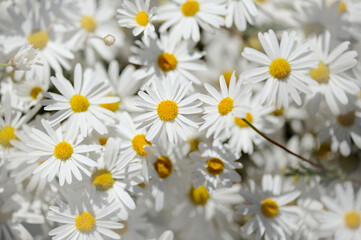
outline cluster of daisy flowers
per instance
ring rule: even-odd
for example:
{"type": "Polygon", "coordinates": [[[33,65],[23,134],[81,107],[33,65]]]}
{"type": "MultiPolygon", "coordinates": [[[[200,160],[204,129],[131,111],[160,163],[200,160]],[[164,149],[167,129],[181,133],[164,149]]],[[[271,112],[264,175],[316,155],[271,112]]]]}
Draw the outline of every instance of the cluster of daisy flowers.
{"type": "Polygon", "coordinates": [[[236,239],[279,240],[294,239],[317,240],[361,240],[361,18],[361,2],[356,0],[105,0],[5,0],[0,2],[0,240],[75,239],[85,240],[102,239],[147,240],[229,240],[236,239]]]}

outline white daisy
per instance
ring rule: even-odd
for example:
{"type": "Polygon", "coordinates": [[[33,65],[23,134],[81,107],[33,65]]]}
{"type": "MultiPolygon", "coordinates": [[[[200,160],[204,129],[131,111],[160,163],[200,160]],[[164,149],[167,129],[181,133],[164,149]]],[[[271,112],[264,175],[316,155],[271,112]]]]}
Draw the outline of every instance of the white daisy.
{"type": "Polygon", "coordinates": [[[158,138],[160,134],[166,134],[169,141],[173,143],[177,143],[179,139],[187,140],[186,132],[188,132],[198,127],[199,125],[184,115],[190,115],[199,113],[203,110],[197,107],[201,104],[198,100],[198,94],[194,94],[190,96],[186,97],[191,87],[191,82],[185,83],[179,81],[181,80],[177,79],[168,79],[165,81],[156,81],[150,86],[144,86],[147,93],[140,91],[138,94],[142,100],[137,102],[137,106],[142,109],[144,109],[144,113],[135,118],[135,122],[140,123],[139,127],[144,127],[148,129],[147,135],[148,139],[152,141],[153,139],[158,138]]]}
{"type": "Polygon", "coordinates": [[[214,139],[218,138],[221,133],[225,139],[230,136],[230,127],[231,127],[235,117],[242,118],[246,117],[246,109],[241,104],[251,93],[250,88],[245,86],[241,80],[236,83],[235,71],[233,72],[228,86],[226,81],[223,75],[219,77],[219,83],[221,90],[220,94],[214,87],[207,83],[203,85],[211,96],[202,94],[199,97],[201,101],[207,104],[204,108],[204,115],[203,117],[204,121],[203,125],[198,129],[201,131],[207,129],[206,137],[213,135],[214,139]]]}
{"type": "Polygon", "coordinates": [[[199,151],[190,153],[190,158],[196,162],[191,166],[192,174],[191,178],[194,183],[194,187],[197,188],[202,185],[206,186],[208,192],[211,193],[216,189],[219,183],[226,187],[231,187],[234,182],[239,183],[241,179],[240,175],[234,169],[239,169],[243,167],[241,163],[237,161],[240,157],[222,146],[218,141],[214,141],[212,146],[208,146],[207,144],[203,143],[199,144],[199,151]]]}
{"type": "Polygon", "coordinates": [[[101,149],[100,145],[80,145],[82,139],[80,138],[72,132],[63,133],[63,127],[60,126],[54,130],[46,120],[42,120],[42,125],[46,132],[41,131],[35,128],[32,129],[32,133],[28,136],[32,139],[25,144],[33,149],[33,152],[29,153],[30,156],[37,156],[33,161],[39,163],[38,167],[34,170],[34,174],[40,173],[42,178],[47,177],[47,181],[50,182],[58,175],[60,185],[63,186],[65,181],[71,185],[72,181],[73,174],[77,180],[82,180],[82,175],[79,169],[88,176],[90,176],[90,172],[87,168],[96,166],[96,162],[86,156],[84,154],[101,149]]]}
{"type": "Polygon", "coordinates": [[[309,49],[307,44],[297,45],[296,34],[295,32],[288,33],[284,32],[281,40],[279,44],[275,33],[271,30],[267,33],[259,33],[258,37],[266,54],[260,52],[254,49],[246,48],[242,54],[247,59],[263,66],[261,67],[246,71],[242,75],[247,81],[255,83],[266,80],[262,93],[262,102],[270,105],[275,102],[278,110],[283,106],[287,108],[289,104],[288,94],[299,106],[302,102],[299,91],[308,94],[312,93],[308,85],[315,85],[318,83],[305,74],[305,72],[317,67],[317,63],[313,58],[312,53],[309,49]]]}
{"type": "Polygon", "coordinates": [[[319,214],[318,220],[320,225],[318,229],[322,234],[323,237],[332,237],[332,239],[339,240],[347,239],[350,240],[357,240],[361,238],[361,192],[360,188],[357,192],[355,192],[351,182],[347,182],[342,185],[338,183],[335,187],[335,196],[321,196],[321,200],[324,205],[326,210],[319,214]]]}
{"type": "Polygon", "coordinates": [[[177,77],[188,80],[199,85],[200,81],[194,74],[195,71],[202,71],[206,70],[204,63],[200,60],[204,54],[203,52],[194,52],[194,43],[187,41],[173,41],[168,35],[162,34],[160,39],[152,39],[149,41],[136,41],[137,46],[130,49],[136,55],[129,57],[129,62],[135,64],[143,66],[134,73],[134,77],[137,79],[149,79],[153,82],[155,77],[163,79],[169,77],[173,78],[177,77]]]}
{"type": "Polygon", "coordinates": [[[34,65],[42,66],[42,65],[38,56],[38,49],[34,49],[32,45],[25,43],[15,55],[11,60],[11,66],[12,66],[14,70],[22,70],[27,71],[31,70],[34,65]]]}
{"type": "Polygon", "coordinates": [[[234,23],[238,30],[243,31],[245,30],[247,26],[247,22],[252,25],[254,24],[258,11],[253,1],[254,0],[228,0],[227,5],[227,12],[225,20],[225,24],[229,29],[232,25],[234,23]]]}
{"type": "Polygon", "coordinates": [[[70,132],[75,135],[80,131],[81,135],[84,137],[90,133],[93,129],[101,134],[107,133],[107,129],[105,125],[115,123],[114,119],[116,116],[113,112],[98,105],[120,102],[118,97],[106,97],[105,95],[110,92],[110,88],[99,78],[99,72],[94,72],[90,69],[86,69],[83,75],[82,69],[80,64],[76,64],[74,72],[74,88],[69,81],[59,74],[51,78],[52,82],[62,95],[48,92],[43,94],[47,99],[41,102],[46,105],[45,110],[50,111],[58,110],[58,112],[51,116],[49,120],[53,126],[54,125],[66,119],[65,128],[70,132]]]}
{"type": "Polygon", "coordinates": [[[143,165],[143,169],[144,181],[148,183],[149,177],[149,173],[148,175],[149,167],[149,163],[146,159],[147,153],[144,148],[147,146],[152,146],[152,142],[148,141],[148,137],[144,128],[139,128],[138,124],[134,123],[130,115],[125,111],[120,117],[119,124],[116,126],[122,140],[121,147],[121,153],[119,157],[119,161],[120,161],[125,165],[133,161],[140,161],[143,165]]]}
{"type": "Polygon", "coordinates": [[[135,202],[129,193],[135,191],[135,185],[136,185],[142,182],[134,178],[142,172],[142,165],[138,163],[125,164],[117,159],[119,159],[120,148],[121,144],[119,139],[109,138],[105,147],[104,154],[97,162],[97,167],[93,171],[90,180],[91,184],[96,188],[98,195],[106,194],[105,198],[110,202],[116,202],[120,207],[118,215],[121,218],[128,218],[128,209],[133,210],[135,209],[135,202]]]}
{"type": "Polygon", "coordinates": [[[289,239],[289,237],[297,228],[297,224],[300,209],[296,206],[289,206],[288,204],[295,200],[300,195],[300,191],[289,191],[285,192],[282,188],[282,178],[278,175],[274,177],[267,174],[262,177],[262,190],[258,189],[253,181],[250,184],[251,191],[241,191],[241,194],[248,203],[238,206],[237,213],[243,215],[256,215],[248,221],[242,228],[248,235],[257,230],[256,239],[260,240],[264,235],[264,239],[280,239],[284,240],[289,239]]]}
{"type": "Polygon", "coordinates": [[[68,204],[58,200],[58,206],[51,206],[49,211],[47,214],[47,219],[56,222],[63,224],[61,226],[54,229],[49,232],[49,235],[53,237],[53,239],[82,239],[87,240],[108,238],[113,239],[120,239],[120,236],[112,229],[119,229],[123,228],[123,224],[114,221],[116,213],[119,209],[118,205],[114,203],[109,203],[101,208],[94,204],[94,195],[81,194],[81,195],[72,192],[67,195],[68,204]]]}
{"type": "Polygon", "coordinates": [[[328,106],[335,114],[340,112],[342,105],[346,105],[349,100],[348,94],[356,95],[360,90],[356,83],[356,80],[351,77],[347,72],[350,69],[356,65],[357,63],[356,57],[358,52],[354,51],[347,51],[350,44],[350,42],[344,42],[335,47],[330,52],[331,36],[328,30],[324,35],[317,37],[310,38],[310,44],[311,48],[315,53],[316,58],[319,62],[318,67],[310,71],[310,77],[320,84],[317,86],[311,86],[314,94],[309,97],[308,108],[313,113],[318,112],[321,101],[325,100],[328,106]]]}
{"type": "Polygon", "coordinates": [[[127,0],[121,3],[122,8],[117,9],[118,15],[117,14],[118,20],[118,24],[123,27],[134,28],[132,32],[134,36],[138,36],[140,33],[144,32],[144,36],[147,40],[149,38],[147,37],[156,38],[155,28],[151,21],[157,20],[156,12],[156,8],[149,9],[150,0],[135,0],[135,5],[131,2],[127,0]]]}
{"type": "Polygon", "coordinates": [[[181,38],[188,39],[192,38],[197,43],[200,39],[200,31],[199,26],[209,32],[213,32],[213,28],[220,28],[224,23],[224,19],[223,17],[226,13],[225,5],[223,0],[173,0],[166,5],[160,7],[158,12],[160,20],[166,21],[160,26],[160,32],[164,32],[171,27],[170,34],[172,38],[179,39],[181,38]]]}

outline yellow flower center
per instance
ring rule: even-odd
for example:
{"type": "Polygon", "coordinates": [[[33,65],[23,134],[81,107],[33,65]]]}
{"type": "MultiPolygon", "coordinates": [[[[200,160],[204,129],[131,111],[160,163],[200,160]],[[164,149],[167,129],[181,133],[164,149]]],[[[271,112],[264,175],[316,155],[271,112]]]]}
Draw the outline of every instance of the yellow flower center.
{"type": "Polygon", "coordinates": [[[72,155],[73,153],[73,148],[70,143],[65,142],[61,142],[57,144],[54,149],[54,155],[56,158],[61,160],[64,161],[68,160],[72,155]]]}
{"type": "Polygon", "coordinates": [[[36,32],[35,32],[27,36],[28,43],[32,45],[36,49],[42,49],[46,47],[48,40],[49,42],[49,37],[47,33],[45,31],[41,30],[36,32]]]}
{"type": "Polygon", "coordinates": [[[164,100],[158,104],[157,111],[159,118],[164,121],[171,121],[173,120],[177,117],[178,113],[178,106],[176,102],[169,100],[164,100]]]}
{"type": "Polygon", "coordinates": [[[311,78],[320,83],[324,83],[325,84],[329,82],[329,78],[330,74],[329,68],[323,62],[319,62],[318,68],[311,70],[310,74],[311,78]]]}
{"type": "Polygon", "coordinates": [[[81,232],[87,232],[91,231],[94,227],[96,223],[94,216],[91,213],[87,212],[83,212],[83,213],[78,215],[75,219],[75,225],[77,229],[81,232]]]}
{"type": "Polygon", "coordinates": [[[234,106],[233,101],[234,100],[229,97],[225,97],[227,98],[222,99],[218,105],[218,110],[221,115],[226,115],[233,110],[234,106]]]}
{"type": "Polygon", "coordinates": [[[10,142],[12,140],[18,139],[17,138],[17,136],[15,134],[15,129],[14,127],[5,125],[0,130],[0,144],[4,147],[8,148],[12,146],[10,142]]]}
{"type": "Polygon", "coordinates": [[[192,17],[192,16],[196,15],[196,14],[199,10],[199,3],[197,1],[193,0],[188,0],[182,5],[181,9],[184,15],[184,16],[188,17],[192,17]]]}
{"type": "Polygon", "coordinates": [[[198,150],[198,146],[200,142],[201,141],[197,138],[191,138],[193,139],[189,139],[188,141],[190,148],[189,152],[193,152],[197,150],[198,150]]]}
{"type": "Polygon", "coordinates": [[[193,188],[192,186],[190,193],[190,197],[193,203],[197,205],[205,205],[207,202],[210,196],[208,192],[207,191],[206,187],[202,185],[203,186],[201,186],[197,188],[193,188]]]}
{"type": "MultiPolygon", "coordinates": [[[[224,73],[223,71],[223,76],[225,79],[227,85],[229,88],[229,86],[233,72],[234,71],[225,71],[224,73]]],[[[237,74],[234,75],[237,76],[237,74]]]]}
{"type": "Polygon", "coordinates": [[[264,216],[268,218],[273,218],[278,214],[279,210],[279,208],[277,202],[271,199],[267,199],[263,201],[262,200],[261,207],[261,212],[263,215],[264,216]]]}
{"type": "Polygon", "coordinates": [[[97,22],[95,20],[92,16],[83,16],[81,20],[81,24],[82,28],[83,28],[87,31],[90,32],[94,32],[97,26],[97,22]]]}
{"type": "Polygon", "coordinates": [[[256,2],[263,3],[269,0],[256,0],[256,2]]]}
{"type": "Polygon", "coordinates": [[[162,71],[167,72],[174,70],[177,66],[178,61],[174,55],[170,53],[162,53],[158,58],[157,62],[159,67],[162,71]]]}
{"type": "Polygon", "coordinates": [[[106,191],[110,189],[113,185],[115,181],[112,176],[111,172],[106,169],[100,169],[92,174],[91,179],[92,182],[96,189],[100,191],[106,191]]]}
{"type": "Polygon", "coordinates": [[[173,165],[169,158],[165,156],[162,156],[157,159],[158,160],[154,163],[154,167],[157,172],[159,176],[159,177],[164,179],[168,177],[172,172],[173,165]]]}
{"type": "Polygon", "coordinates": [[[273,60],[270,66],[269,67],[269,72],[271,76],[280,80],[284,80],[284,79],[288,78],[291,72],[291,67],[288,61],[282,58],[278,58],[278,59],[273,60]]]}
{"type": "Polygon", "coordinates": [[[75,94],[70,100],[70,103],[71,107],[74,112],[83,112],[87,111],[87,110],[89,106],[89,102],[87,98],[79,94],[75,94]]]}
{"type": "Polygon", "coordinates": [[[146,156],[147,154],[143,147],[146,145],[150,145],[152,144],[151,142],[146,140],[146,135],[144,134],[139,134],[134,137],[133,138],[131,142],[132,142],[132,146],[134,150],[135,150],[137,154],[142,156],[146,156]]]}
{"type": "Polygon", "coordinates": [[[347,6],[345,2],[341,0],[339,4],[339,6],[337,11],[338,13],[342,13],[346,11],[347,11],[347,6]]]}
{"type": "Polygon", "coordinates": [[[211,174],[213,175],[217,175],[223,172],[224,168],[224,164],[222,160],[217,158],[209,158],[211,159],[207,160],[207,171],[211,174]]]}
{"type": "Polygon", "coordinates": [[[144,11],[140,12],[139,12],[136,17],[136,22],[141,26],[146,26],[148,24],[149,20],[147,13],[144,11]]]}
{"type": "Polygon", "coordinates": [[[102,146],[106,145],[108,138],[104,137],[102,137],[98,139],[100,145],[102,146]]]}
{"type": "Polygon", "coordinates": [[[351,112],[344,114],[338,115],[337,120],[340,125],[344,127],[349,127],[353,125],[355,121],[355,111],[351,111],[351,112]]]}
{"type": "Polygon", "coordinates": [[[34,99],[36,100],[39,94],[42,93],[43,90],[41,88],[37,86],[36,86],[32,88],[30,92],[30,96],[34,99]]]}
{"type": "Polygon", "coordinates": [[[283,105],[280,109],[277,109],[272,112],[273,115],[275,116],[279,116],[283,115],[284,109],[283,105]]]}
{"type": "MultiPolygon", "coordinates": [[[[240,118],[236,117],[235,116],[235,120],[234,118],[236,124],[241,128],[244,128],[249,126],[240,118]]],[[[247,113],[245,118],[248,122],[252,123],[253,122],[253,118],[251,114],[252,113],[247,113]]]]}
{"type": "MultiPolygon", "coordinates": [[[[118,102],[110,103],[102,104],[98,105],[103,108],[107,109],[113,112],[116,112],[114,111],[118,110],[120,102],[119,100],[118,102]]],[[[108,94],[110,95],[106,95],[109,96],[114,96],[116,95],[108,94]]]]}
{"type": "Polygon", "coordinates": [[[346,226],[351,229],[356,229],[360,226],[361,222],[361,218],[360,213],[359,213],[355,211],[351,211],[347,213],[344,218],[346,226]]]}

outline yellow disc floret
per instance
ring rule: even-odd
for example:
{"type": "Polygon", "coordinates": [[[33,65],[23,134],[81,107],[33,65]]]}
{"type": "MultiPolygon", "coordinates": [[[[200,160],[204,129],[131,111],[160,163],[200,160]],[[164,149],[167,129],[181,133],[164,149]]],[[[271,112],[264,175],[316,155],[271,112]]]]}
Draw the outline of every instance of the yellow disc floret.
{"type": "Polygon", "coordinates": [[[311,78],[320,83],[324,83],[325,84],[329,82],[329,78],[330,74],[329,68],[323,62],[319,62],[318,68],[311,70],[310,74],[311,78]]]}
{"type": "Polygon", "coordinates": [[[141,26],[146,26],[148,24],[149,20],[147,13],[144,11],[142,11],[138,13],[136,17],[136,22],[141,26]]]}
{"type": "Polygon", "coordinates": [[[279,207],[276,201],[273,200],[269,198],[263,201],[262,200],[261,207],[261,211],[262,215],[268,218],[273,218],[277,215],[279,211],[279,207]]]}
{"type": "Polygon", "coordinates": [[[28,43],[32,45],[36,49],[42,49],[46,47],[48,40],[49,42],[49,37],[46,31],[40,30],[41,31],[34,32],[27,36],[28,43]]]}
{"type": "Polygon", "coordinates": [[[146,156],[147,154],[143,147],[146,145],[150,145],[152,144],[151,142],[146,140],[146,135],[144,134],[139,134],[134,137],[133,138],[131,142],[132,142],[132,146],[134,150],[135,150],[137,154],[142,156],[146,156]]]}
{"type": "Polygon", "coordinates": [[[176,102],[169,100],[164,100],[158,104],[157,111],[159,118],[164,121],[171,121],[173,120],[177,117],[178,113],[178,106],[176,102]]]}
{"type": "Polygon", "coordinates": [[[100,191],[106,191],[113,187],[113,185],[115,182],[115,181],[112,176],[111,172],[106,169],[100,169],[92,174],[91,179],[92,182],[96,189],[100,191]]]}
{"type": "Polygon", "coordinates": [[[345,114],[338,115],[337,120],[340,125],[344,127],[349,127],[353,125],[354,125],[355,121],[355,111],[350,111],[352,112],[349,112],[345,114]]]}
{"type": "Polygon", "coordinates": [[[15,128],[11,126],[5,125],[0,130],[0,144],[4,147],[8,148],[12,146],[10,142],[12,140],[18,139],[17,138],[15,134],[15,128]]]}
{"type": "Polygon", "coordinates": [[[193,0],[189,0],[184,3],[183,4],[181,7],[182,13],[183,11],[184,16],[191,17],[195,15],[199,10],[199,3],[197,1],[193,0]]]}
{"type": "MultiPolygon", "coordinates": [[[[234,120],[237,125],[242,128],[248,127],[248,126],[241,118],[235,117],[235,119],[234,120]]],[[[251,113],[247,113],[246,117],[245,118],[248,122],[252,123],[253,122],[253,118],[251,113]]]]}
{"type": "Polygon", "coordinates": [[[98,140],[100,145],[102,146],[106,145],[106,144],[108,140],[108,138],[106,137],[100,137],[98,140]]]}
{"type": "Polygon", "coordinates": [[[54,149],[54,155],[56,158],[61,160],[64,161],[68,160],[72,155],[73,153],[73,148],[70,143],[65,142],[61,142],[57,144],[54,149]]]}
{"type": "MultiPolygon", "coordinates": [[[[116,112],[114,111],[118,110],[120,102],[118,101],[119,102],[110,103],[100,104],[99,106],[103,108],[107,109],[113,112],[116,112]]],[[[108,94],[110,95],[106,95],[109,96],[113,97],[115,95],[108,94]]]]}
{"type": "Polygon", "coordinates": [[[270,75],[277,79],[282,80],[288,78],[291,72],[291,67],[288,61],[282,58],[278,58],[278,59],[273,60],[270,66],[269,67],[269,71],[270,75]]]}
{"type": "Polygon", "coordinates": [[[222,160],[218,158],[209,158],[211,159],[207,160],[207,170],[210,174],[215,175],[217,175],[223,172],[224,168],[224,164],[222,160]]]}
{"type": "Polygon", "coordinates": [[[234,107],[234,104],[233,99],[229,98],[231,97],[227,97],[223,99],[222,99],[218,105],[218,110],[221,115],[226,115],[232,111],[234,107]]]}
{"type": "Polygon", "coordinates": [[[172,172],[173,165],[169,158],[165,156],[162,156],[157,159],[158,160],[154,163],[154,167],[159,176],[159,177],[164,179],[168,177],[172,172]]]}
{"type": "Polygon", "coordinates": [[[37,86],[36,86],[32,88],[30,92],[30,96],[34,99],[36,100],[39,94],[42,93],[43,90],[41,88],[37,86]]]}
{"type": "Polygon", "coordinates": [[[83,112],[87,111],[87,110],[89,106],[89,102],[87,98],[79,94],[75,94],[77,95],[73,95],[69,102],[73,111],[78,113],[79,112],[83,112]]]}
{"type": "Polygon", "coordinates": [[[82,28],[89,32],[94,32],[97,26],[97,22],[95,20],[92,16],[83,16],[81,20],[81,24],[82,28]]]}
{"type": "MultiPolygon", "coordinates": [[[[225,79],[227,85],[229,88],[229,86],[233,72],[234,71],[224,71],[226,72],[222,72],[224,73],[222,74],[225,79]]],[[[237,76],[237,74],[234,75],[237,76]]]]}
{"type": "Polygon", "coordinates": [[[361,222],[361,217],[359,212],[353,211],[347,212],[344,218],[346,226],[351,229],[356,229],[360,226],[361,222]]]}
{"type": "Polygon", "coordinates": [[[87,212],[83,212],[83,213],[78,215],[75,219],[75,225],[77,229],[81,232],[87,232],[91,231],[94,227],[96,223],[94,216],[91,213],[87,212]]]}
{"type": "Polygon", "coordinates": [[[342,13],[346,11],[347,11],[347,6],[345,2],[341,0],[339,4],[338,11],[337,9],[338,13],[342,13]]]}
{"type": "Polygon", "coordinates": [[[193,188],[192,186],[190,193],[190,197],[193,203],[197,205],[205,205],[207,202],[210,196],[208,192],[207,191],[206,187],[202,185],[203,186],[201,186],[197,188],[193,188]]]}
{"type": "Polygon", "coordinates": [[[163,54],[159,55],[157,62],[160,69],[165,72],[168,72],[173,70],[176,69],[178,61],[174,55],[175,54],[167,53],[161,53],[163,54]]]}

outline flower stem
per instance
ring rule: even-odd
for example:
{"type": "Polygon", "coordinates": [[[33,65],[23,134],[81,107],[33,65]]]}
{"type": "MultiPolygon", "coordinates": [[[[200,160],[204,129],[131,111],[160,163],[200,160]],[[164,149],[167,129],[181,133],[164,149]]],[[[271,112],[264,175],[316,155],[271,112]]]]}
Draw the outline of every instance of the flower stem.
{"type": "Polygon", "coordinates": [[[9,63],[7,64],[0,64],[0,67],[4,67],[11,66],[11,64],[9,63]]]}
{"type": "Polygon", "coordinates": [[[255,131],[261,136],[271,143],[277,146],[285,151],[290,154],[311,165],[316,168],[324,170],[326,169],[323,166],[316,163],[312,161],[305,158],[298,154],[293,152],[279,143],[267,136],[259,130],[252,124],[244,118],[242,120],[251,128],[255,131]]]}

